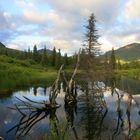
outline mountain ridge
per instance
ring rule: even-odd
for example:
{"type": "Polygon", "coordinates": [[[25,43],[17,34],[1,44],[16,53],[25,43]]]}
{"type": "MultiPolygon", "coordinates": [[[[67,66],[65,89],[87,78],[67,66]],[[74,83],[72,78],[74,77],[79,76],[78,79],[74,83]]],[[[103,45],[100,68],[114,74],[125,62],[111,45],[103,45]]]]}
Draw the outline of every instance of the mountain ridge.
{"type": "MultiPolygon", "coordinates": [[[[128,61],[132,61],[140,59],[140,43],[135,43],[137,42],[133,43],[132,43],[124,46],[116,50],[114,50],[115,52],[116,57],[123,60],[128,61]]],[[[107,54],[109,57],[111,53],[111,51],[108,51],[107,54]]]]}
{"type": "Polygon", "coordinates": [[[6,46],[2,43],[0,41],[0,48],[5,48],[6,46]]]}
{"type": "MultiPolygon", "coordinates": [[[[9,48],[1,42],[0,43],[0,48],[1,50],[0,51],[2,51],[6,50],[11,52],[12,51],[23,53],[24,51],[16,49],[9,48]]],[[[53,53],[52,52],[52,50],[48,49],[46,49],[46,52],[49,54],[53,53]]],[[[38,49],[39,54],[40,53],[44,53],[43,52],[44,49],[38,49]]],[[[42,48],[43,48],[43,47],[42,46],[42,48]]]]}
{"type": "MultiPolygon", "coordinates": [[[[132,61],[140,59],[140,43],[135,42],[130,44],[129,44],[122,47],[116,50],[115,51],[116,58],[121,59],[127,61],[132,61]]],[[[13,49],[6,47],[1,41],[0,44],[0,52],[4,51],[2,52],[9,51],[11,53],[15,52],[17,53],[21,53],[25,52],[20,50],[14,49],[13,49]]],[[[47,53],[50,55],[52,52],[52,50],[48,49],[47,48],[47,53]]],[[[43,50],[45,49],[39,49],[38,51],[39,53],[43,53],[43,50]]],[[[111,53],[111,52],[112,51],[107,51],[109,52],[106,52],[109,57],[111,53]]],[[[100,56],[102,57],[106,56],[104,55],[100,56]]]]}

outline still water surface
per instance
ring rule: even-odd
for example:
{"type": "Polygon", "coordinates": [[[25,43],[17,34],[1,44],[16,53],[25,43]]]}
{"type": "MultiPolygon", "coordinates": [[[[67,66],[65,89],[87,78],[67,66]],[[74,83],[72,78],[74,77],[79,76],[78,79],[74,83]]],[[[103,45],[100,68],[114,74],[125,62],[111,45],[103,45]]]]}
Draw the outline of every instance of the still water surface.
{"type": "MultiPolygon", "coordinates": [[[[55,129],[52,131],[56,131],[61,128],[61,123],[65,127],[65,131],[68,131],[69,136],[71,140],[76,140],[74,139],[83,140],[124,140],[128,138],[131,134],[131,132],[140,126],[140,117],[139,113],[140,107],[133,99],[130,105],[130,100],[128,94],[123,94],[122,87],[118,86],[121,90],[117,89],[120,95],[119,97],[115,92],[112,96],[110,89],[104,92],[104,98],[106,102],[108,109],[100,108],[94,107],[95,99],[91,96],[87,99],[84,92],[80,90],[78,92],[78,100],[77,104],[70,107],[65,107],[63,99],[64,98],[64,94],[63,90],[58,96],[57,101],[58,104],[61,104],[61,107],[54,111],[53,115],[46,115],[45,118],[43,113],[36,119],[39,119],[31,128],[29,132],[24,136],[25,131],[21,131],[22,133],[20,137],[18,135],[18,131],[16,134],[16,129],[11,130],[13,131],[8,132],[8,130],[19,123],[21,119],[21,114],[14,110],[9,109],[12,105],[21,103],[15,98],[17,97],[24,100],[23,95],[35,101],[39,101],[48,100],[50,88],[34,87],[28,88],[30,89],[24,90],[14,91],[6,96],[0,96],[0,136],[7,140],[32,140],[30,139],[38,140],[42,140],[44,136],[48,134],[50,129],[55,129]]],[[[140,103],[139,84],[133,84],[134,81],[123,79],[123,82],[127,81],[127,84],[133,85],[131,90],[138,95],[132,95],[137,102],[140,103]]]]}

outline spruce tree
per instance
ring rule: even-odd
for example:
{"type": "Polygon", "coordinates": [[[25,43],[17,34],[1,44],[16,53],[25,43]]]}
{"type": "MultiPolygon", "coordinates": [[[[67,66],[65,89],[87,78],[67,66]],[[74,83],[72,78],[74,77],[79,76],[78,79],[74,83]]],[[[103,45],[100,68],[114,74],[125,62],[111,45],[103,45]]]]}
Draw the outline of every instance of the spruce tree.
{"type": "Polygon", "coordinates": [[[99,46],[100,44],[98,42],[99,35],[97,33],[98,30],[96,28],[96,20],[94,14],[92,13],[89,18],[88,21],[87,26],[85,26],[86,30],[84,45],[85,47],[85,54],[86,52],[85,59],[85,63],[86,61],[84,68],[87,71],[85,71],[90,78],[91,74],[93,77],[96,77],[97,63],[100,63],[98,62],[97,61],[97,56],[99,53],[99,46]]]}
{"type": "Polygon", "coordinates": [[[112,70],[116,69],[116,60],[114,48],[112,48],[110,59],[110,65],[111,69],[114,69],[112,70]]]}
{"type": "Polygon", "coordinates": [[[52,58],[51,62],[52,60],[52,66],[55,67],[56,65],[56,50],[54,46],[53,50],[51,60],[52,58]]]}
{"type": "Polygon", "coordinates": [[[35,62],[39,62],[39,59],[38,56],[39,58],[38,54],[37,47],[38,46],[34,45],[33,52],[33,59],[35,62]]]}
{"type": "Polygon", "coordinates": [[[56,67],[59,68],[60,67],[62,63],[61,58],[61,50],[59,48],[56,61],[56,67]]]}
{"type": "Polygon", "coordinates": [[[41,58],[41,63],[43,66],[47,66],[48,62],[47,52],[46,47],[46,45],[43,50],[42,59],[41,58]]]}
{"type": "Polygon", "coordinates": [[[96,27],[95,23],[96,25],[96,20],[94,14],[92,13],[89,18],[88,21],[88,25],[86,26],[85,27],[87,31],[86,30],[85,39],[86,37],[84,44],[85,47],[86,45],[86,48],[88,55],[96,56],[99,51],[99,48],[97,47],[95,47],[99,45],[98,41],[99,35],[98,36],[96,27]]]}
{"type": "Polygon", "coordinates": [[[32,53],[30,49],[30,46],[28,49],[28,58],[31,59],[32,57],[32,53]]]}

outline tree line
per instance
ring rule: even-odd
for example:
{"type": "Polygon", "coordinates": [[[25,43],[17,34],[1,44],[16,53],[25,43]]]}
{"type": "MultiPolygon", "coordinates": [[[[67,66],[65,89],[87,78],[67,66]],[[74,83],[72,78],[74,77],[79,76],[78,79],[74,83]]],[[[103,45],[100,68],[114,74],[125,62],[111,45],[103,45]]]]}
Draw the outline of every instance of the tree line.
{"type": "Polygon", "coordinates": [[[32,63],[36,64],[40,64],[45,67],[46,67],[50,66],[55,68],[57,69],[63,64],[64,64],[66,68],[67,67],[71,66],[76,63],[76,54],[72,56],[68,56],[66,52],[63,56],[60,49],[58,49],[58,50],[54,47],[52,51],[51,50],[47,50],[46,46],[43,46],[45,47],[41,50],[38,50],[37,45],[34,45],[33,50],[29,50],[31,49],[29,47],[27,51],[22,51],[11,49],[4,47],[0,47],[0,55],[4,55],[14,58],[22,60],[28,60],[32,61],[32,63]]]}

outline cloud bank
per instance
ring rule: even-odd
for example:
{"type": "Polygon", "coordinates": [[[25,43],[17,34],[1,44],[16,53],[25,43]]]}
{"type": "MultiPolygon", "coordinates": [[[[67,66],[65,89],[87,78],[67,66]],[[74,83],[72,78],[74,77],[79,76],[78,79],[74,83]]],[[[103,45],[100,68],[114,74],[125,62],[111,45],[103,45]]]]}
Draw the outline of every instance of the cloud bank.
{"type": "Polygon", "coordinates": [[[140,42],[140,26],[139,28],[140,20],[140,14],[139,10],[140,8],[140,4],[139,0],[116,0],[118,1],[110,0],[85,0],[87,1],[75,0],[68,1],[60,0],[29,0],[31,1],[23,0],[9,0],[11,3],[10,8],[7,4],[8,0],[0,2],[0,41],[4,43],[9,47],[13,48],[22,49],[22,50],[26,49],[30,46],[32,48],[34,44],[40,45],[43,42],[47,42],[47,44],[52,44],[47,47],[51,48],[55,46],[58,50],[60,48],[63,52],[67,52],[71,54],[81,48],[83,43],[85,30],[83,25],[86,25],[87,20],[92,11],[95,15],[97,20],[97,24],[98,34],[102,37],[100,37],[99,41],[102,45],[101,46],[102,51],[106,51],[111,49],[112,47],[116,48],[121,47],[126,44],[136,42],[140,42]]]}

